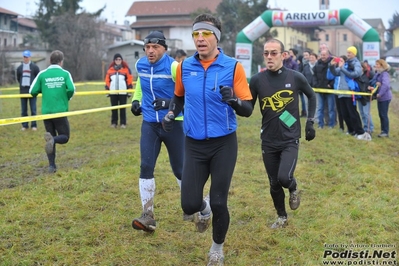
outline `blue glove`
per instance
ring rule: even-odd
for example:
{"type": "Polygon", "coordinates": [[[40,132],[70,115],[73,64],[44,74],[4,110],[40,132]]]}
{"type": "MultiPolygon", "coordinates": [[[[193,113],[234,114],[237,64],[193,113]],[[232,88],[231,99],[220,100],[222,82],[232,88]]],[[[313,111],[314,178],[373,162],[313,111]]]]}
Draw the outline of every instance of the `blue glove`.
{"type": "Polygon", "coordinates": [[[135,100],[132,102],[131,111],[133,114],[133,115],[137,116],[141,115],[142,109],[141,111],[141,107],[139,101],[135,100]]]}
{"type": "Polygon", "coordinates": [[[220,92],[222,96],[222,101],[228,103],[226,104],[232,105],[236,103],[237,103],[238,99],[235,95],[234,92],[233,88],[232,88],[228,86],[220,86],[220,92]]]}
{"type": "Polygon", "coordinates": [[[155,99],[152,103],[154,107],[155,110],[158,111],[162,109],[168,109],[169,107],[169,106],[171,99],[163,98],[159,98],[155,99]]]}
{"type": "Polygon", "coordinates": [[[165,131],[165,132],[169,132],[173,130],[173,124],[175,120],[175,117],[173,113],[169,113],[163,118],[162,122],[162,126],[165,131]]]}

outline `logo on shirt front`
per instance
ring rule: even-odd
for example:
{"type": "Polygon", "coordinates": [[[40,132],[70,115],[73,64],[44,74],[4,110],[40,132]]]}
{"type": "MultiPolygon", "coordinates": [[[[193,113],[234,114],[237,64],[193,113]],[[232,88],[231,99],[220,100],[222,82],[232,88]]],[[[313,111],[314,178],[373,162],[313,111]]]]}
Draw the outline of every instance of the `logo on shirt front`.
{"type": "Polygon", "coordinates": [[[295,99],[291,96],[294,92],[290,90],[282,90],[277,92],[273,95],[269,97],[264,97],[262,100],[262,111],[266,108],[270,108],[274,111],[276,112],[280,112],[285,109],[285,105],[286,106],[294,100],[295,99]]]}

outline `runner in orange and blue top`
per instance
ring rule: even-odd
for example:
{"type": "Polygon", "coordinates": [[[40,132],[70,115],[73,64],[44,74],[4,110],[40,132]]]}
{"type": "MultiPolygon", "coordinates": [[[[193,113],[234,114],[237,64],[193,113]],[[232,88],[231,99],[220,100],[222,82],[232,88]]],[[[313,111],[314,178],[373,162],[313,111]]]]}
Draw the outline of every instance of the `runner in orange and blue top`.
{"type": "Polygon", "coordinates": [[[185,59],[177,68],[175,92],[169,107],[169,112],[162,121],[166,131],[172,130],[176,123],[174,117],[184,108],[184,121],[185,147],[181,194],[181,202],[183,211],[188,214],[196,214],[196,227],[199,232],[204,232],[209,226],[212,212],[213,242],[208,255],[209,265],[222,265],[224,259],[223,248],[230,221],[230,217],[227,205],[228,193],[237,158],[237,138],[236,134],[237,124],[236,115],[249,117],[252,113],[251,95],[243,66],[235,59],[225,55],[221,49],[217,47],[221,34],[221,22],[210,14],[201,14],[194,20],[192,35],[197,51],[194,55],[185,59]],[[203,200],[203,188],[211,175],[210,198],[203,200]]]}

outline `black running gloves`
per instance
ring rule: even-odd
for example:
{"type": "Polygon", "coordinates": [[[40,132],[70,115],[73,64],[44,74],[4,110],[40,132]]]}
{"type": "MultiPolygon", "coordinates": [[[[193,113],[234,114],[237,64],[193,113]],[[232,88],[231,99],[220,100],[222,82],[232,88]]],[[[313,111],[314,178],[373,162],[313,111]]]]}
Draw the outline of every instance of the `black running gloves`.
{"type": "Polygon", "coordinates": [[[307,120],[305,128],[305,137],[307,141],[310,141],[314,139],[316,135],[316,134],[315,130],[313,126],[314,122],[310,120],[307,120]]]}

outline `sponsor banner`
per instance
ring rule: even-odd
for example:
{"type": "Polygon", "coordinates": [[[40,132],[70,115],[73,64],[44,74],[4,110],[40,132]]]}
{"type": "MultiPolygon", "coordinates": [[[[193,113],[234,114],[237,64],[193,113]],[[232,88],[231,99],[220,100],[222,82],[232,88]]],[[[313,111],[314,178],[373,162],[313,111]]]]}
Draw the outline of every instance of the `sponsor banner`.
{"type": "Polygon", "coordinates": [[[263,19],[259,16],[252,22],[248,25],[242,30],[243,32],[251,42],[255,41],[257,39],[269,30],[269,27],[263,19]]]}
{"type": "Polygon", "coordinates": [[[273,11],[272,16],[272,24],[277,27],[282,26],[291,26],[289,27],[299,26],[303,27],[310,26],[308,27],[318,26],[339,25],[339,10],[319,10],[321,11],[305,12],[300,12],[278,11],[273,11]]]}
{"type": "Polygon", "coordinates": [[[369,24],[368,24],[358,16],[355,14],[353,13],[345,20],[344,25],[356,35],[361,38],[362,38],[371,27],[369,24]]]}
{"type": "Polygon", "coordinates": [[[236,54],[236,59],[243,65],[246,75],[247,78],[251,77],[251,72],[252,52],[252,44],[241,43],[237,43],[236,45],[235,56],[236,54]]]}
{"type": "Polygon", "coordinates": [[[374,66],[377,59],[378,60],[380,58],[379,49],[379,43],[377,42],[363,42],[363,60],[367,60],[370,66],[374,66]]]}

